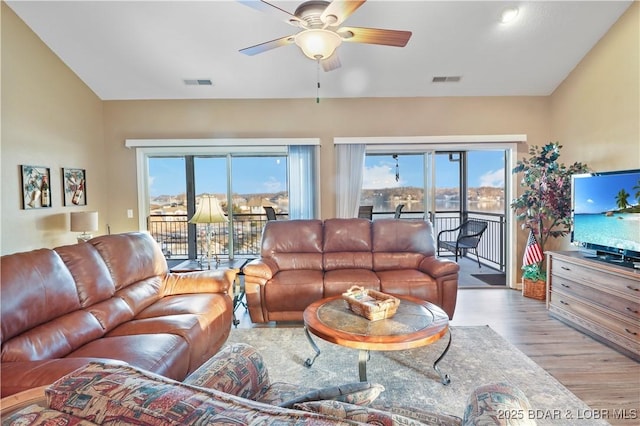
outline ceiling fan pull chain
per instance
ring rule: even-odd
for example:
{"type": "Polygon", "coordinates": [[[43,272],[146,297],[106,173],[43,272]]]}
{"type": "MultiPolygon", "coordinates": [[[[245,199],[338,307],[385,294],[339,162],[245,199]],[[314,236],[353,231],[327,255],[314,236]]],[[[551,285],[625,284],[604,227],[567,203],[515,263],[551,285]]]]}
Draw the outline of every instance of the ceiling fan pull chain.
{"type": "Polygon", "coordinates": [[[320,100],[319,96],[320,86],[320,59],[318,59],[317,62],[317,92],[316,103],[319,104],[319,100],[320,100]]]}

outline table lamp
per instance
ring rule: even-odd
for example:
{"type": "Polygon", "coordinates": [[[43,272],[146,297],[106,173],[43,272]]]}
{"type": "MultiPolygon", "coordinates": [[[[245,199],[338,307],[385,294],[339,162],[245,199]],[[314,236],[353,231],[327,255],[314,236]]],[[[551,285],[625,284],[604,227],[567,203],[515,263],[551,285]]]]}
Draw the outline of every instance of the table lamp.
{"type": "Polygon", "coordinates": [[[81,232],[82,234],[76,238],[78,243],[85,242],[94,237],[89,232],[98,230],[98,211],[89,211],[87,212],[70,212],[70,230],[73,232],[81,232]]]}
{"type": "MultiPolygon", "coordinates": [[[[207,269],[210,269],[211,233],[211,224],[228,222],[228,218],[225,216],[219,203],[215,196],[207,195],[201,196],[195,213],[188,222],[194,224],[206,224],[206,250],[205,257],[207,269]]],[[[219,264],[219,259],[217,253],[215,254],[216,268],[219,264]]]]}

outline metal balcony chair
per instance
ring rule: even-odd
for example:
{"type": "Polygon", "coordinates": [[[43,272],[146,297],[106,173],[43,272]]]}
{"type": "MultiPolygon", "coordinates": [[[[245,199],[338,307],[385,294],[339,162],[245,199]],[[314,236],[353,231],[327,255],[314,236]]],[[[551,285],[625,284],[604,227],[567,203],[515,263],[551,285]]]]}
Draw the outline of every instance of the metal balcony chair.
{"type": "Polygon", "coordinates": [[[466,250],[473,250],[476,255],[479,267],[481,268],[479,257],[477,251],[477,247],[483,234],[487,228],[488,225],[486,221],[474,220],[467,220],[457,227],[452,229],[439,231],[437,238],[437,247],[438,255],[440,255],[441,248],[454,253],[456,262],[457,262],[458,254],[461,258],[466,250]],[[456,239],[452,241],[448,240],[442,240],[442,234],[444,233],[458,231],[456,239]]]}
{"type": "Polygon", "coordinates": [[[396,207],[394,217],[395,219],[399,219],[401,217],[402,209],[403,209],[405,205],[404,204],[400,204],[396,207]]]}
{"type": "Polygon", "coordinates": [[[267,206],[263,206],[264,211],[265,210],[267,218],[268,221],[275,220],[277,220],[276,213],[273,207],[267,206]]]}
{"type": "Polygon", "coordinates": [[[358,214],[358,218],[372,219],[372,214],[373,206],[360,206],[359,209],[358,214]]]}

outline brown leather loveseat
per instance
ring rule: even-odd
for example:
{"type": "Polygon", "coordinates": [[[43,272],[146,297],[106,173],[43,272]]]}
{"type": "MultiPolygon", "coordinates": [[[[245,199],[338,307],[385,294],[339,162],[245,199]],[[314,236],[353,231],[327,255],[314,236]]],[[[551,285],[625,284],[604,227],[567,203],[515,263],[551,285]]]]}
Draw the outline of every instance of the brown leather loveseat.
{"type": "Polygon", "coordinates": [[[229,335],[232,319],[232,287],[236,272],[219,270],[179,274],[169,273],[166,261],[158,244],[147,233],[129,233],[97,237],[85,243],[7,255],[1,257],[1,379],[2,397],[24,390],[48,384],[91,361],[114,359],[177,380],[182,380],[218,351],[229,335]]]}
{"type": "Polygon", "coordinates": [[[252,322],[285,321],[301,321],[305,308],[318,299],[341,294],[354,285],[377,290],[387,293],[413,296],[440,306],[452,318],[454,313],[457,295],[459,265],[451,260],[437,258],[432,226],[428,221],[405,219],[328,219],[324,220],[292,220],[267,222],[263,230],[261,245],[261,257],[250,262],[243,269],[248,309],[252,322]]]}

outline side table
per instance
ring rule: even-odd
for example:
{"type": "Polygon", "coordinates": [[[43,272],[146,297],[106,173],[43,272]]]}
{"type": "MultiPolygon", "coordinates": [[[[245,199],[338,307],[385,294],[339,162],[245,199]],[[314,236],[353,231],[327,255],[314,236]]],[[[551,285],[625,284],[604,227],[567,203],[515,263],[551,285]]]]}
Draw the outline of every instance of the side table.
{"type": "MultiPolygon", "coordinates": [[[[246,305],[243,299],[245,294],[244,281],[239,278],[239,275],[242,275],[242,269],[244,266],[250,259],[236,258],[238,259],[226,259],[222,260],[216,264],[216,262],[211,262],[211,269],[235,269],[238,273],[234,282],[233,295],[233,324],[236,328],[240,321],[236,318],[235,313],[238,306],[243,305],[246,310],[246,305]]],[[[202,263],[194,259],[189,259],[170,268],[170,272],[177,273],[181,273],[206,270],[206,267],[203,267],[202,263]]]]}

